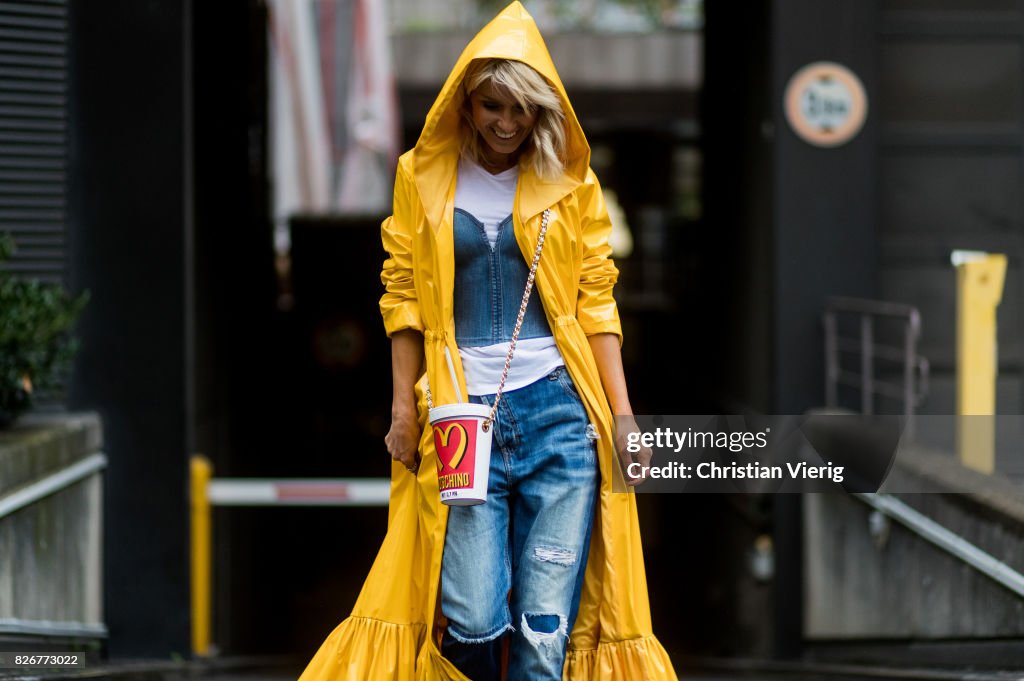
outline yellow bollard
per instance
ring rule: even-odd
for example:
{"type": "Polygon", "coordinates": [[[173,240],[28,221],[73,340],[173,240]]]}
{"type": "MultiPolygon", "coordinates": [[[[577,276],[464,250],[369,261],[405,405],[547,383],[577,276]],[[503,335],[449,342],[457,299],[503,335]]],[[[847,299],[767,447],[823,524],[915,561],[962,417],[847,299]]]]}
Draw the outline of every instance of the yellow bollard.
{"type": "Polygon", "coordinates": [[[192,544],[191,557],[192,641],[193,654],[197,656],[206,656],[210,654],[211,620],[211,536],[212,516],[208,493],[208,487],[212,474],[212,465],[208,459],[200,455],[194,455],[190,461],[191,493],[191,540],[192,544]]]}
{"type": "Polygon", "coordinates": [[[959,458],[964,465],[985,473],[993,473],[995,458],[995,403],[998,366],[996,310],[1001,300],[1006,270],[1006,255],[958,251],[953,253],[953,263],[957,268],[957,445],[959,458]]]}

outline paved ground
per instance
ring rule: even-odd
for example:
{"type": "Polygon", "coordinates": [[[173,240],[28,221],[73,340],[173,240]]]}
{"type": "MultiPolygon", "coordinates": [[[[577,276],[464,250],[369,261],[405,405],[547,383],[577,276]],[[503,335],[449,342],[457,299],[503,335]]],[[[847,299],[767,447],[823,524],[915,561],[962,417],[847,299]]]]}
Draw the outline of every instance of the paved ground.
{"type": "MultiPolygon", "coordinates": [[[[0,678],[4,681],[158,681],[296,681],[302,670],[298,668],[293,669],[249,670],[209,670],[198,674],[196,670],[180,671],[141,671],[134,673],[118,671],[112,675],[99,668],[93,668],[57,675],[45,672],[36,674],[27,673],[15,675],[1,674],[0,678]]],[[[761,676],[738,675],[729,673],[711,675],[682,673],[679,681],[799,681],[795,678],[777,675],[761,676]]]]}
{"type": "MultiPolygon", "coordinates": [[[[294,671],[278,670],[269,672],[256,670],[244,671],[227,671],[204,675],[200,678],[204,681],[296,681],[302,669],[295,669],[294,671]]],[[[680,672],[680,681],[785,681],[796,680],[796,677],[779,675],[761,675],[753,676],[730,673],[722,673],[710,674],[706,673],[690,674],[680,672]]],[[[193,676],[181,678],[189,678],[194,681],[198,678],[193,676]]]]}
{"type": "MultiPolygon", "coordinates": [[[[302,662],[289,658],[250,658],[215,659],[182,663],[151,661],[126,662],[61,671],[0,669],[0,681],[296,681],[302,670],[302,662]]],[[[812,672],[804,667],[799,675],[792,666],[771,672],[751,672],[727,667],[719,671],[688,672],[684,666],[677,669],[681,681],[1024,681],[1024,672],[967,672],[898,668],[820,666],[812,672]]]]}

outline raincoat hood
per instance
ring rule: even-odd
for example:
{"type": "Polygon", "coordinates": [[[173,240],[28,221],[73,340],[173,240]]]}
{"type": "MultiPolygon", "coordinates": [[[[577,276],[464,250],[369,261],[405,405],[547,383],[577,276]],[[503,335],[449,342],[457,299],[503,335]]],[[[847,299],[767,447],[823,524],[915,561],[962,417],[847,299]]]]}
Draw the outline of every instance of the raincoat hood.
{"type": "Polygon", "coordinates": [[[590,148],[534,19],[517,0],[507,7],[478,33],[461,54],[429,112],[413,154],[413,172],[426,215],[433,225],[441,224],[446,202],[446,195],[436,188],[448,187],[457,169],[460,143],[461,111],[465,97],[463,79],[472,61],[479,59],[502,59],[522,62],[531,67],[545,78],[559,96],[565,117],[566,139],[566,167],[562,177],[554,181],[545,181],[535,175],[528,163],[521,170],[523,192],[519,195],[518,214],[523,222],[536,215],[568,194],[586,180],[590,159],[590,148]]]}

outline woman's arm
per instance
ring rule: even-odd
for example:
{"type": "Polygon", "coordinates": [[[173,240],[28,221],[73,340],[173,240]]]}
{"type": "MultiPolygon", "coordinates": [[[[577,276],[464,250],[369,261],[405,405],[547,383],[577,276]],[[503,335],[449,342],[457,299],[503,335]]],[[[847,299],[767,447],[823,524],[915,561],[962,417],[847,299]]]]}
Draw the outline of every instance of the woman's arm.
{"type": "Polygon", "coordinates": [[[640,484],[644,478],[631,478],[628,473],[630,463],[639,463],[646,468],[653,454],[648,447],[632,455],[626,448],[628,433],[639,432],[628,396],[621,358],[621,326],[615,301],[612,292],[619,273],[611,258],[612,250],[609,241],[612,227],[596,175],[590,170],[587,180],[580,189],[583,253],[576,315],[582,329],[587,336],[596,361],[603,387],[615,418],[615,444],[622,466],[625,479],[628,485],[640,484]]]}
{"type": "Polygon", "coordinates": [[[615,443],[627,485],[634,486],[644,482],[644,477],[631,478],[628,472],[630,463],[638,463],[645,468],[649,465],[652,455],[651,449],[643,446],[638,453],[630,453],[627,448],[628,434],[632,432],[639,432],[630,403],[622,364],[619,337],[612,333],[599,333],[588,336],[604,390],[615,418],[615,443]]]}
{"type": "Polygon", "coordinates": [[[413,271],[413,246],[409,227],[417,218],[413,208],[419,204],[413,193],[413,184],[400,160],[395,182],[393,215],[383,221],[381,229],[382,244],[389,257],[384,261],[381,277],[385,290],[380,302],[385,329],[392,341],[392,373],[393,385],[392,424],[384,440],[390,455],[410,470],[416,470],[420,432],[414,388],[416,382],[422,374],[424,358],[422,325],[413,271]]]}
{"type": "Polygon", "coordinates": [[[393,333],[391,337],[392,359],[393,398],[391,414],[391,427],[385,438],[388,451],[392,458],[403,464],[406,468],[414,471],[418,466],[418,448],[420,433],[414,387],[417,380],[422,375],[424,358],[422,333],[412,329],[404,329],[393,333]]]}

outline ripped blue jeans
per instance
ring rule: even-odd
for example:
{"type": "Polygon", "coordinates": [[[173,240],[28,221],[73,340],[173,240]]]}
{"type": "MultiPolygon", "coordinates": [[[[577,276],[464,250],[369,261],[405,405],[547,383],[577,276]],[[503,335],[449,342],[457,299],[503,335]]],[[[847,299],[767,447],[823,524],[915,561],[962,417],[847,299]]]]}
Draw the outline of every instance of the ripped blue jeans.
{"type": "MultiPolygon", "coordinates": [[[[596,458],[595,432],[565,367],[560,367],[534,383],[502,395],[493,436],[487,500],[482,506],[450,507],[442,567],[442,611],[449,621],[442,643],[442,654],[473,681],[500,681],[502,637],[511,631],[508,677],[509,681],[561,680],[568,636],[576,617],[588,549],[599,476],[596,458]]],[[[470,396],[473,402],[493,404],[494,395],[470,396]]]]}

